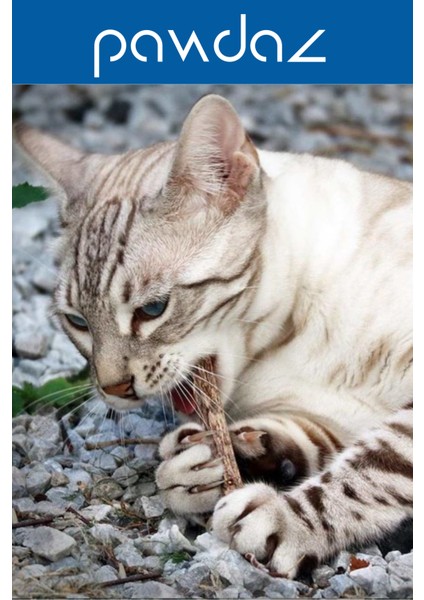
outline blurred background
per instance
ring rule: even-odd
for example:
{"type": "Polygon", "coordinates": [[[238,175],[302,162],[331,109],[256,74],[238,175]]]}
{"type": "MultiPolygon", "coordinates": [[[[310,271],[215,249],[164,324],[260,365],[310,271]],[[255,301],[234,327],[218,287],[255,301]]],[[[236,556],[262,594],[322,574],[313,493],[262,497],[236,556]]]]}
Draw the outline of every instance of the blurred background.
{"type": "MultiPolygon", "coordinates": [[[[308,152],[325,156],[345,158],[365,169],[377,171],[406,179],[412,179],[412,86],[384,85],[191,85],[121,86],[95,85],[88,86],[37,85],[14,87],[14,118],[21,118],[33,125],[55,133],[79,147],[92,151],[117,152],[140,147],[177,136],[183,119],[195,102],[203,95],[211,92],[221,94],[230,100],[241,115],[243,122],[255,143],[262,148],[279,151],[308,152]]],[[[23,176],[15,162],[15,175],[18,180],[23,176]]]]}
{"type": "MultiPolygon", "coordinates": [[[[77,147],[90,151],[113,153],[150,145],[156,142],[177,137],[183,120],[194,103],[202,96],[211,92],[223,95],[233,103],[255,144],[259,147],[276,151],[309,152],[322,156],[344,158],[363,168],[408,180],[412,180],[412,86],[332,85],[188,85],[124,86],[29,85],[13,87],[13,117],[55,134],[77,147]]],[[[55,283],[55,271],[49,246],[57,233],[55,200],[50,199],[14,211],[13,220],[14,245],[13,249],[14,361],[13,383],[20,386],[26,381],[38,386],[52,378],[76,375],[84,365],[84,361],[61,332],[56,329],[49,318],[50,297],[55,283]]],[[[27,181],[36,186],[45,183],[41,174],[31,169],[15,151],[13,166],[14,184],[27,181]]]]}

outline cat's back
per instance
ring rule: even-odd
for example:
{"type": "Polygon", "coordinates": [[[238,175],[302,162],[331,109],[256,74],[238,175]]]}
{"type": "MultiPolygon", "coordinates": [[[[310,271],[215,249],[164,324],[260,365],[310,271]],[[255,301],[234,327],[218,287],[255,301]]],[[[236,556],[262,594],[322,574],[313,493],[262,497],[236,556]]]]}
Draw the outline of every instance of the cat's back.
{"type": "Polygon", "coordinates": [[[386,358],[390,367],[378,381],[375,396],[385,398],[384,403],[395,405],[410,393],[409,378],[399,381],[409,363],[411,350],[412,224],[411,210],[412,188],[410,183],[381,175],[364,172],[344,161],[304,155],[265,152],[260,154],[263,167],[268,176],[269,201],[272,227],[276,222],[281,229],[280,248],[273,253],[274,258],[287,254],[286,246],[290,245],[296,272],[296,287],[292,315],[297,334],[291,343],[281,347],[276,356],[277,364],[290,364],[291,371],[310,381],[316,380],[337,385],[339,377],[367,390],[371,380],[363,375],[366,370],[372,378],[381,366],[369,358],[378,356],[384,366],[386,358]]]}

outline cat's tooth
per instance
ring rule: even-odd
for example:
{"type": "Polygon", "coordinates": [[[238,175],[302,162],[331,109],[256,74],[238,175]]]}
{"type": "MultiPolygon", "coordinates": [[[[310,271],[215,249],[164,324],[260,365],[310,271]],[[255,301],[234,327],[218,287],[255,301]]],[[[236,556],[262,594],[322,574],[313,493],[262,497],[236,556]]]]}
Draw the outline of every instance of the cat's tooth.
{"type": "Polygon", "coordinates": [[[212,483],[194,486],[188,489],[189,493],[193,494],[211,490],[212,489],[219,487],[224,483],[224,480],[212,483]]]}

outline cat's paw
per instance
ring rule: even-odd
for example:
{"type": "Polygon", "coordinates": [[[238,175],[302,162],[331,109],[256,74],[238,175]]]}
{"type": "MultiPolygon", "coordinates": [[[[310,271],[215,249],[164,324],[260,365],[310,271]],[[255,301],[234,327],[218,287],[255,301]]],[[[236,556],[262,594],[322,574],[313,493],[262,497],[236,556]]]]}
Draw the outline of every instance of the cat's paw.
{"type": "Polygon", "coordinates": [[[231,425],[229,429],[235,454],[238,460],[238,464],[243,481],[253,481],[258,480],[284,488],[293,487],[306,473],[306,464],[304,455],[287,435],[286,430],[278,424],[269,419],[252,418],[231,425]]]}
{"type": "Polygon", "coordinates": [[[201,514],[211,512],[222,493],[222,487],[224,471],[221,459],[215,456],[211,433],[204,430],[200,425],[191,423],[182,426],[164,437],[159,448],[159,453],[164,460],[156,470],[156,482],[161,494],[164,504],[175,513],[189,515],[201,514]]]}
{"type": "Polygon", "coordinates": [[[298,544],[293,541],[292,532],[285,512],[284,503],[273,488],[265,484],[260,483],[248,485],[233,492],[220,500],[215,507],[212,519],[212,531],[220,539],[243,555],[252,555],[257,560],[264,564],[272,571],[290,578],[295,577],[299,566],[298,544]]]}

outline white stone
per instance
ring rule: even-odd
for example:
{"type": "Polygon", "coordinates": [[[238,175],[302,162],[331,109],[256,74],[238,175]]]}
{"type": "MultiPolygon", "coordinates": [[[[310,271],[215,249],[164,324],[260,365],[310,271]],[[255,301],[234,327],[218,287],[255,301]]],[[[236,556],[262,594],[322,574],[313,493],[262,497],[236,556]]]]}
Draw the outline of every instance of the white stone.
{"type": "Polygon", "coordinates": [[[41,463],[36,463],[33,465],[31,465],[26,475],[26,487],[29,493],[35,495],[39,493],[43,493],[49,486],[51,478],[51,475],[41,463]]]}
{"type": "Polygon", "coordinates": [[[55,561],[65,556],[69,555],[76,546],[75,540],[67,534],[51,527],[39,526],[28,533],[23,541],[23,545],[31,549],[33,553],[50,561],[55,561]]]}

